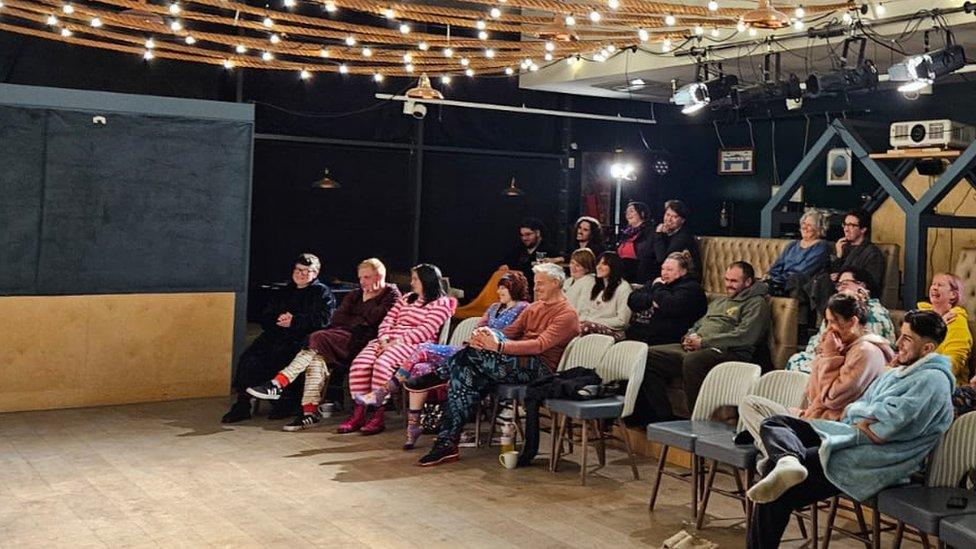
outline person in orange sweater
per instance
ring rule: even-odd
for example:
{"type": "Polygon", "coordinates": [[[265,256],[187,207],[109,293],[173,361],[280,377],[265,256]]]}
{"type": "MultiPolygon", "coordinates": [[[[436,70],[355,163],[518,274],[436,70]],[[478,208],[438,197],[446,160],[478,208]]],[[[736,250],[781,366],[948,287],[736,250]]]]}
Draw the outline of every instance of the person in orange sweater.
{"type": "Polygon", "coordinates": [[[838,293],[830,298],[825,313],[827,329],[816,351],[804,397],[805,405],[801,408],[787,408],[768,399],[754,395],[745,396],[739,407],[739,413],[745,427],[749,432],[760,451],[766,454],[758,434],[762,420],[775,415],[791,415],[805,419],[841,420],[848,404],[857,400],[878,376],[884,371],[885,365],[895,357],[888,340],[870,332],[865,326],[867,319],[867,309],[865,301],[847,293],[838,293]]]}
{"type": "Polygon", "coordinates": [[[533,266],[535,299],[514,322],[502,331],[506,339],[501,341],[489,328],[479,328],[473,332],[469,345],[451,357],[449,365],[451,375],[441,432],[429,453],[418,460],[420,466],[432,466],[460,459],[457,443],[462,429],[476,411],[477,405],[495,385],[505,383],[526,383],[543,375],[554,372],[568,343],[580,332],[578,315],[561,291],[565,275],[561,268],[553,264],[545,263],[533,266]]]}

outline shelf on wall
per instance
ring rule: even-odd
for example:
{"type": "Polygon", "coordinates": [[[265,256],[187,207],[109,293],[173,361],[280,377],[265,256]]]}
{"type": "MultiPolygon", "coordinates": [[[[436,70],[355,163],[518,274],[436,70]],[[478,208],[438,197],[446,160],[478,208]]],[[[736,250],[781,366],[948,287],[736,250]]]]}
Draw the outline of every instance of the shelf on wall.
{"type": "Polygon", "coordinates": [[[947,150],[936,148],[920,148],[918,149],[892,149],[883,153],[872,153],[868,156],[873,159],[899,159],[938,158],[957,158],[962,154],[962,150],[955,150],[951,149],[947,150]]]}

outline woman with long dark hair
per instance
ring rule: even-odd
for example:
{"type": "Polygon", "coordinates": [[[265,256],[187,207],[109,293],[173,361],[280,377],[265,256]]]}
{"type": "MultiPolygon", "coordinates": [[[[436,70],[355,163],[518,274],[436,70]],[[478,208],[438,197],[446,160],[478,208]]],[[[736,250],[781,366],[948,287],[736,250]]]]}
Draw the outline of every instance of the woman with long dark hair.
{"type": "Polygon", "coordinates": [[[632,287],[623,277],[624,266],[623,261],[616,252],[604,252],[599,258],[596,267],[596,282],[589,295],[578,311],[580,323],[581,334],[600,333],[613,336],[617,341],[623,340],[630,321],[631,311],[627,304],[628,298],[632,291],[632,287]]]}
{"type": "MultiPolygon", "coordinates": [[[[436,342],[441,327],[454,313],[457,303],[455,299],[446,295],[444,290],[445,284],[438,268],[430,264],[419,264],[411,270],[411,292],[397,301],[380,325],[377,339],[372,340],[354,359],[349,371],[349,389],[354,398],[386,386],[398,366],[402,365],[416,350],[421,343],[436,342]]],[[[366,435],[377,434],[385,429],[384,409],[381,402],[376,406],[366,406],[357,402],[349,419],[338,427],[337,431],[341,434],[359,431],[366,435]]]]}

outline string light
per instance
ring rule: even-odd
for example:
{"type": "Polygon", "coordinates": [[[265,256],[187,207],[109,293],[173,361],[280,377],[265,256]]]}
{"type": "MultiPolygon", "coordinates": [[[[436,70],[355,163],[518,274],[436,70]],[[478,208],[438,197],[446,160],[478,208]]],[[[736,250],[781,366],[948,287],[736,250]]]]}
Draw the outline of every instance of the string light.
{"type": "Polygon", "coordinates": [[[476,21],[475,25],[478,30],[482,30],[486,29],[486,21],[480,19],[476,21]]]}
{"type": "Polygon", "coordinates": [[[47,25],[52,26],[53,26],[57,25],[59,21],[58,21],[57,17],[53,15],[49,15],[46,21],[47,25]]]}
{"type": "Polygon", "coordinates": [[[281,40],[279,35],[275,33],[270,35],[269,39],[272,44],[276,44],[280,43],[281,40]]]}
{"type": "Polygon", "coordinates": [[[449,75],[442,75],[440,78],[441,83],[445,85],[449,85],[451,82],[451,76],[449,75]]]}
{"type": "Polygon", "coordinates": [[[145,43],[145,48],[147,49],[151,49],[155,48],[155,44],[154,39],[150,38],[145,43]]]}
{"type": "Polygon", "coordinates": [[[300,79],[305,80],[307,80],[311,78],[312,74],[308,70],[304,69],[302,69],[299,74],[300,79]]]}
{"type": "Polygon", "coordinates": [[[350,35],[345,38],[345,44],[350,47],[355,45],[356,43],[356,39],[351,35],[350,35]]]}
{"type": "Polygon", "coordinates": [[[329,13],[333,13],[337,11],[337,7],[333,0],[327,0],[324,5],[325,10],[329,13]]]}
{"type": "Polygon", "coordinates": [[[641,28],[639,29],[638,30],[638,36],[640,41],[643,42],[647,42],[649,39],[649,32],[645,29],[641,28]]]}
{"type": "Polygon", "coordinates": [[[469,68],[467,70],[466,68],[465,74],[469,77],[473,77],[475,73],[473,69],[469,68]]]}
{"type": "Polygon", "coordinates": [[[488,58],[494,58],[496,53],[494,49],[490,48],[489,48],[485,50],[485,56],[488,58]]]}
{"type": "Polygon", "coordinates": [[[180,32],[183,28],[183,27],[182,23],[178,20],[174,20],[170,23],[170,27],[173,32],[180,32]]]}
{"type": "MultiPolygon", "coordinates": [[[[330,49],[324,48],[320,50],[320,57],[325,58],[329,58],[331,55],[330,49]]],[[[243,46],[239,46],[239,48],[243,48],[243,46]]],[[[246,52],[246,47],[245,50],[246,52]]]]}
{"type": "Polygon", "coordinates": [[[576,20],[574,16],[572,15],[567,15],[564,20],[565,24],[568,26],[572,26],[576,25],[576,20]]]}
{"type": "Polygon", "coordinates": [[[283,0],[283,5],[287,8],[294,8],[296,5],[296,0],[283,0]]]}
{"type": "Polygon", "coordinates": [[[748,33],[750,37],[754,37],[757,35],[757,31],[755,28],[751,27],[750,27],[748,31],[748,33]]]}
{"type": "Polygon", "coordinates": [[[196,43],[196,39],[191,35],[187,35],[184,40],[186,44],[191,45],[195,44],[196,43]]]}
{"type": "Polygon", "coordinates": [[[62,28],[60,32],[61,36],[66,38],[72,36],[72,31],[66,28],[62,28]]]}
{"type": "Polygon", "coordinates": [[[264,51],[262,54],[262,59],[265,61],[271,61],[275,58],[274,57],[272,53],[268,51],[264,51]]]}
{"type": "Polygon", "coordinates": [[[469,59],[465,57],[462,57],[460,60],[460,64],[464,67],[468,67],[470,63],[469,59]]]}
{"type": "Polygon", "coordinates": [[[842,19],[843,23],[849,25],[853,22],[853,18],[849,12],[845,12],[842,17],[842,19]]]}
{"type": "Polygon", "coordinates": [[[799,31],[803,30],[805,25],[803,21],[799,19],[797,19],[794,23],[793,25],[795,30],[799,31]]]}
{"type": "Polygon", "coordinates": [[[717,0],[709,0],[708,4],[707,5],[709,11],[716,11],[720,8],[719,7],[717,0]]]}
{"type": "Polygon", "coordinates": [[[699,36],[703,34],[705,32],[704,31],[703,27],[699,24],[700,25],[695,25],[694,29],[694,33],[699,36]]]}
{"type": "Polygon", "coordinates": [[[153,51],[147,50],[143,52],[143,58],[148,61],[148,60],[152,60],[154,57],[153,51]]]}
{"type": "Polygon", "coordinates": [[[744,32],[746,29],[746,25],[743,19],[739,19],[736,25],[736,28],[737,32],[744,32]]]}
{"type": "Polygon", "coordinates": [[[372,49],[368,47],[364,47],[361,52],[364,57],[369,57],[373,55],[372,49]]]}
{"type": "Polygon", "coordinates": [[[886,13],[886,9],[883,3],[878,3],[875,8],[875,12],[877,16],[882,16],[886,13]]]}
{"type": "Polygon", "coordinates": [[[395,17],[395,13],[393,9],[391,8],[386,8],[383,10],[383,14],[386,19],[394,19],[395,17]]]}
{"type": "Polygon", "coordinates": [[[671,51],[672,47],[672,42],[670,39],[666,38],[662,43],[662,52],[667,53],[671,51]]]}
{"type": "Polygon", "coordinates": [[[418,44],[418,48],[422,51],[428,51],[429,49],[429,45],[426,41],[422,41],[418,44]]]}
{"type": "Polygon", "coordinates": [[[489,13],[491,18],[499,18],[501,15],[501,11],[499,8],[495,7],[491,9],[489,13]]]}
{"type": "Polygon", "coordinates": [[[96,17],[92,18],[90,23],[92,27],[97,28],[98,28],[102,27],[103,23],[100,18],[96,17]]]}
{"type": "Polygon", "coordinates": [[[545,50],[551,52],[555,50],[555,45],[552,41],[547,41],[545,44],[545,50]]]}
{"type": "Polygon", "coordinates": [[[409,64],[405,65],[405,71],[409,73],[413,73],[414,71],[414,65],[412,64],[409,64]]]}
{"type": "Polygon", "coordinates": [[[66,3],[62,5],[62,11],[66,14],[70,14],[74,13],[75,9],[71,3],[66,3]]]}
{"type": "Polygon", "coordinates": [[[408,34],[411,32],[411,28],[409,24],[405,23],[401,23],[399,27],[399,30],[401,34],[408,34]]]}
{"type": "Polygon", "coordinates": [[[229,59],[226,59],[223,61],[223,65],[225,69],[229,70],[234,69],[235,65],[233,61],[229,59]]]}
{"type": "Polygon", "coordinates": [[[247,51],[247,47],[242,44],[237,44],[235,48],[236,53],[241,54],[245,54],[247,51]]]}
{"type": "Polygon", "coordinates": [[[181,8],[178,2],[173,2],[169,4],[168,10],[171,15],[177,15],[181,12],[181,8]]]}
{"type": "Polygon", "coordinates": [[[616,46],[612,44],[608,44],[610,45],[606,46],[606,49],[608,53],[612,53],[616,51],[616,46]]]}
{"type": "Polygon", "coordinates": [[[412,62],[413,59],[413,55],[408,52],[403,55],[403,61],[408,64],[412,62]]]}
{"type": "Polygon", "coordinates": [[[718,28],[716,27],[711,29],[710,34],[713,37],[717,38],[719,35],[720,34],[718,28]]]}
{"type": "Polygon", "coordinates": [[[794,14],[797,19],[801,19],[805,17],[805,11],[802,5],[800,5],[795,9],[794,14]]]}
{"type": "Polygon", "coordinates": [[[533,63],[529,68],[529,69],[531,72],[535,72],[539,70],[539,66],[533,63]]]}
{"type": "Polygon", "coordinates": [[[619,0],[608,0],[608,7],[612,10],[617,10],[619,7],[619,0]]]}
{"type": "Polygon", "coordinates": [[[599,23],[602,18],[601,14],[598,11],[594,10],[590,12],[589,17],[590,21],[594,23],[599,23]]]}
{"type": "Polygon", "coordinates": [[[602,63],[606,61],[606,57],[601,53],[596,53],[598,54],[594,55],[594,60],[600,63],[602,63]]]}
{"type": "Polygon", "coordinates": [[[553,56],[552,54],[547,52],[544,56],[545,61],[551,61],[553,60],[553,56]]]}
{"type": "Polygon", "coordinates": [[[269,28],[273,26],[274,26],[275,22],[274,21],[270,16],[266,16],[263,20],[263,22],[262,22],[264,26],[269,28]]]}
{"type": "Polygon", "coordinates": [[[481,30],[483,31],[479,31],[478,35],[479,39],[483,40],[487,40],[488,39],[488,35],[487,31],[481,30]]]}
{"type": "Polygon", "coordinates": [[[373,76],[374,81],[377,82],[382,82],[385,78],[383,74],[381,73],[375,73],[373,76]]]}
{"type": "Polygon", "coordinates": [[[514,73],[514,69],[513,71],[512,67],[506,67],[505,70],[505,74],[509,76],[513,75],[514,73]]]}
{"type": "Polygon", "coordinates": [[[447,47],[442,50],[444,56],[449,58],[453,56],[454,52],[453,48],[449,47],[447,47]]]}
{"type": "Polygon", "coordinates": [[[669,13],[665,17],[664,21],[667,26],[673,26],[676,24],[676,20],[675,16],[669,13]]]}
{"type": "Polygon", "coordinates": [[[348,72],[348,68],[346,64],[340,64],[339,68],[339,72],[342,74],[347,74],[348,72]]]}

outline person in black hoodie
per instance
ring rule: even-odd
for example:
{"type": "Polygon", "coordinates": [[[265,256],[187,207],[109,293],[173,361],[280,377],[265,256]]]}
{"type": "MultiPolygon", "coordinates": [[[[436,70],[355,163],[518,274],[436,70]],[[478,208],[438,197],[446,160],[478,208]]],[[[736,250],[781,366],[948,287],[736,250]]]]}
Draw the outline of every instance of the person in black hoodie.
{"type": "Polygon", "coordinates": [[[663,222],[657,225],[653,238],[653,255],[641,264],[642,280],[656,279],[660,274],[661,266],[669,254],[686,250],[690,253],[693,263],[692,271],[698,280],[702,267],[698,243],[695,237],[686,226],[686,221],[690,213],[689,208],[681,201],[674,198],[665,202],[663,222]]]}
{"type": "MultiPolygon", "coordinates": [[[[335,307],[335,299],[330,289],[317,279],[321,266],[320,258],[307,252],[299,255],[294,264],[291,282],[271,299],[262,312],[260,321],[264,332],[240,355],[232,387],[239,395],[231,409],[221,420],[226,424],[250,418],[250,396],[245,392],[248,387],[267,381],[291,360],[301,348],[308,334],[329,326],[335,307]]],[[[276,403],[268,417],[277,418],[290,417],[298,409],[301,383],[295,389],[286,392],[276,403]]]]}
{"type": "Polygon", "coordinates": [[[663,263],[660,276],[640,289],[631,293],[628,299],[628,305],[634,313],[627,334],[628,339],[643,341],[650,345],[679,343],[689,328],[704,315],[707,308],[707,299],[703,289],[692,273],[693,267],[691,254],[687,251],[670,253],[663,263]]]}

